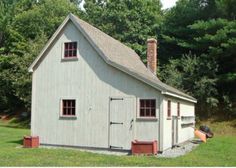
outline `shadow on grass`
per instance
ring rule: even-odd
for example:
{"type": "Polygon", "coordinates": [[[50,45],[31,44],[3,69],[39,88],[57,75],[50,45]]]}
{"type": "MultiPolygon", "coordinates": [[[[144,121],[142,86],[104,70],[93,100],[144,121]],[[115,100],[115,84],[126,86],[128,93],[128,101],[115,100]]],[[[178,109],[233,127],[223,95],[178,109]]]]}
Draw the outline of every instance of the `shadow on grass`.
{"type": "Polygon", "coordinates": [[[29,118],[18,117],[13,119],[9,122],[10,126],[12,123],[13,127],[15,124],[16,127],[14,128],[30,128],[30,118],[29,118]]]}
{"type": "Polygon", "coordinates": [[[22,145],[23,143],[23,136],[22,139],[11,141],[7,141],[7,143],[12,143],[22,145]]]}
{"type": "Polygon", "coordinates": [[[0,125],[2,127],[10,128],[21,129],[29,129],[29,127],[27,127],[19,125],[0,125]]]}
{"type": "Polygon", "coordinates": [[[30,119],[29,115],[28,117],[19,116],[15,116],[13,117],[9,120],[9,121],[7,125],[8,127],[17,128],[30,128],[30,119]]]}
{"type": "Polygon", "coordinates": [[[235,122],[230,125],[235,128],[236,128],[236,122],[235,122]]]}
{"type": "Polygon", "coordinates": [[[7,111],[3,113],[0,113],[0,119],[4,122],[0,123],[1,125],[1,126],[13,128],[30,128],[30,113],[26,112],[25,111],[25,110],[20,109],[20,110],[12,112],[11,111],[7,111]]]}

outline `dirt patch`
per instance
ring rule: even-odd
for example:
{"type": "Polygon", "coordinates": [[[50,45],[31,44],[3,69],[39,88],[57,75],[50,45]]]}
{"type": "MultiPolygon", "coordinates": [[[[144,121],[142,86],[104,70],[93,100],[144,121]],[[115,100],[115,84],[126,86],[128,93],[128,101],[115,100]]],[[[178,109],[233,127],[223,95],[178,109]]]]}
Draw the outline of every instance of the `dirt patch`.
{"type": "Polygon", "coordinates": [[[0,119],[4,122],[8,122],[10,119],[11,118],[7,115],[0,115],[0,119]]]}

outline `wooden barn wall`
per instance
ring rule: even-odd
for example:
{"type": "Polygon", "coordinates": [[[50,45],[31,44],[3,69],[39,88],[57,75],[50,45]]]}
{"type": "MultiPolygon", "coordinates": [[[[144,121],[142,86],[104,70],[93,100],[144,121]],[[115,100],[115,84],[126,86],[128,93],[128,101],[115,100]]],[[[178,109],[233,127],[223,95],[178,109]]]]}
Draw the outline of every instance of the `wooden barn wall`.
{"type": "MultiPolygon", "coordinates": [[[[194,138],[194,128],[193,130],[192,126],[183,126],[181,125],[188,122],[182,120],[182,116],[183,117],[195,116],[195,112],[194,103],[192,103],[180,100],[181,99],[176,99],[172,97],[165,97],[163,103],[163,112],[161,116],[163,123],[161,127],[161,132],[163,133],[162,138],[163,136],[163,141],[164,143],[162,147],[162,150],[165,150],[172,147],[172,119],[169,119],[167,116],[167,103],[169,99],[171,102],[171,116],[177,116],[177,102],[181,103],[180,104],[180,117],[178,117],[178,143],[181,143],[191,139],[194,138]]],[[[192,119],[195,121],[195,118],[192,119]]]]}

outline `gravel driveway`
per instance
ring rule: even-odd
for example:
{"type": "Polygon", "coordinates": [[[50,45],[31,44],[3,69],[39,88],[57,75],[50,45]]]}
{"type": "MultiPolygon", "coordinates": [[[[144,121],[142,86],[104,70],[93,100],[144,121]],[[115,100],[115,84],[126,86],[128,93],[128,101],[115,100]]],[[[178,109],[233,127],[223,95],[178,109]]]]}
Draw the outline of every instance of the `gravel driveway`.
{"type": "Polygon", "coordinates": [[[180,144],[177,146],[171,149],[169,149],[165,151],[161,154],[158,154],[157,157],[161,157],[172,158],[184,155],[188,153],[197,147],[201,141],[197,140],[191,140],[193,141],[188,141],[184,143],[180,144]]]}
{"type": "MultiPolygon", "coordinates": [[[[156,157],[159,157],[172,158],[184,155],[188,153],[198,146],[201,141],[197,140],[191,140],[193,141],[188,141],[181,144],[171,149],[169,149],[160,154],[157,154],[156,157]]],[[[130,155],[130,153],[126,152],[113,151],[101,150],[93,150],[73,148],[69,148],[63,147],[63,149],[72,149],[89,152],[94,153],[103,154],[112,155],[116,155],[120,156],[125,155],[130,155]]],[[[40,147],[45,148],[60,148],[62,147],[45,146],[41,145],[40,147]]]]}

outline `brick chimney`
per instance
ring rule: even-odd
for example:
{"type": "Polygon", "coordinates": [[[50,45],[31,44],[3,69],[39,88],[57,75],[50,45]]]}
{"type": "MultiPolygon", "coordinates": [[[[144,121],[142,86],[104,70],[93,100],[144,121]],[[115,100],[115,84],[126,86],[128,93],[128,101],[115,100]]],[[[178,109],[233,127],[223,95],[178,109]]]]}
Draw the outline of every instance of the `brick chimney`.
{"type": "Polygon", "coordinates": [[[147,67],[152,73],[156,75],[157,67],[157,40],[153,38],[151,38],[147,40],[147,67]]]}

